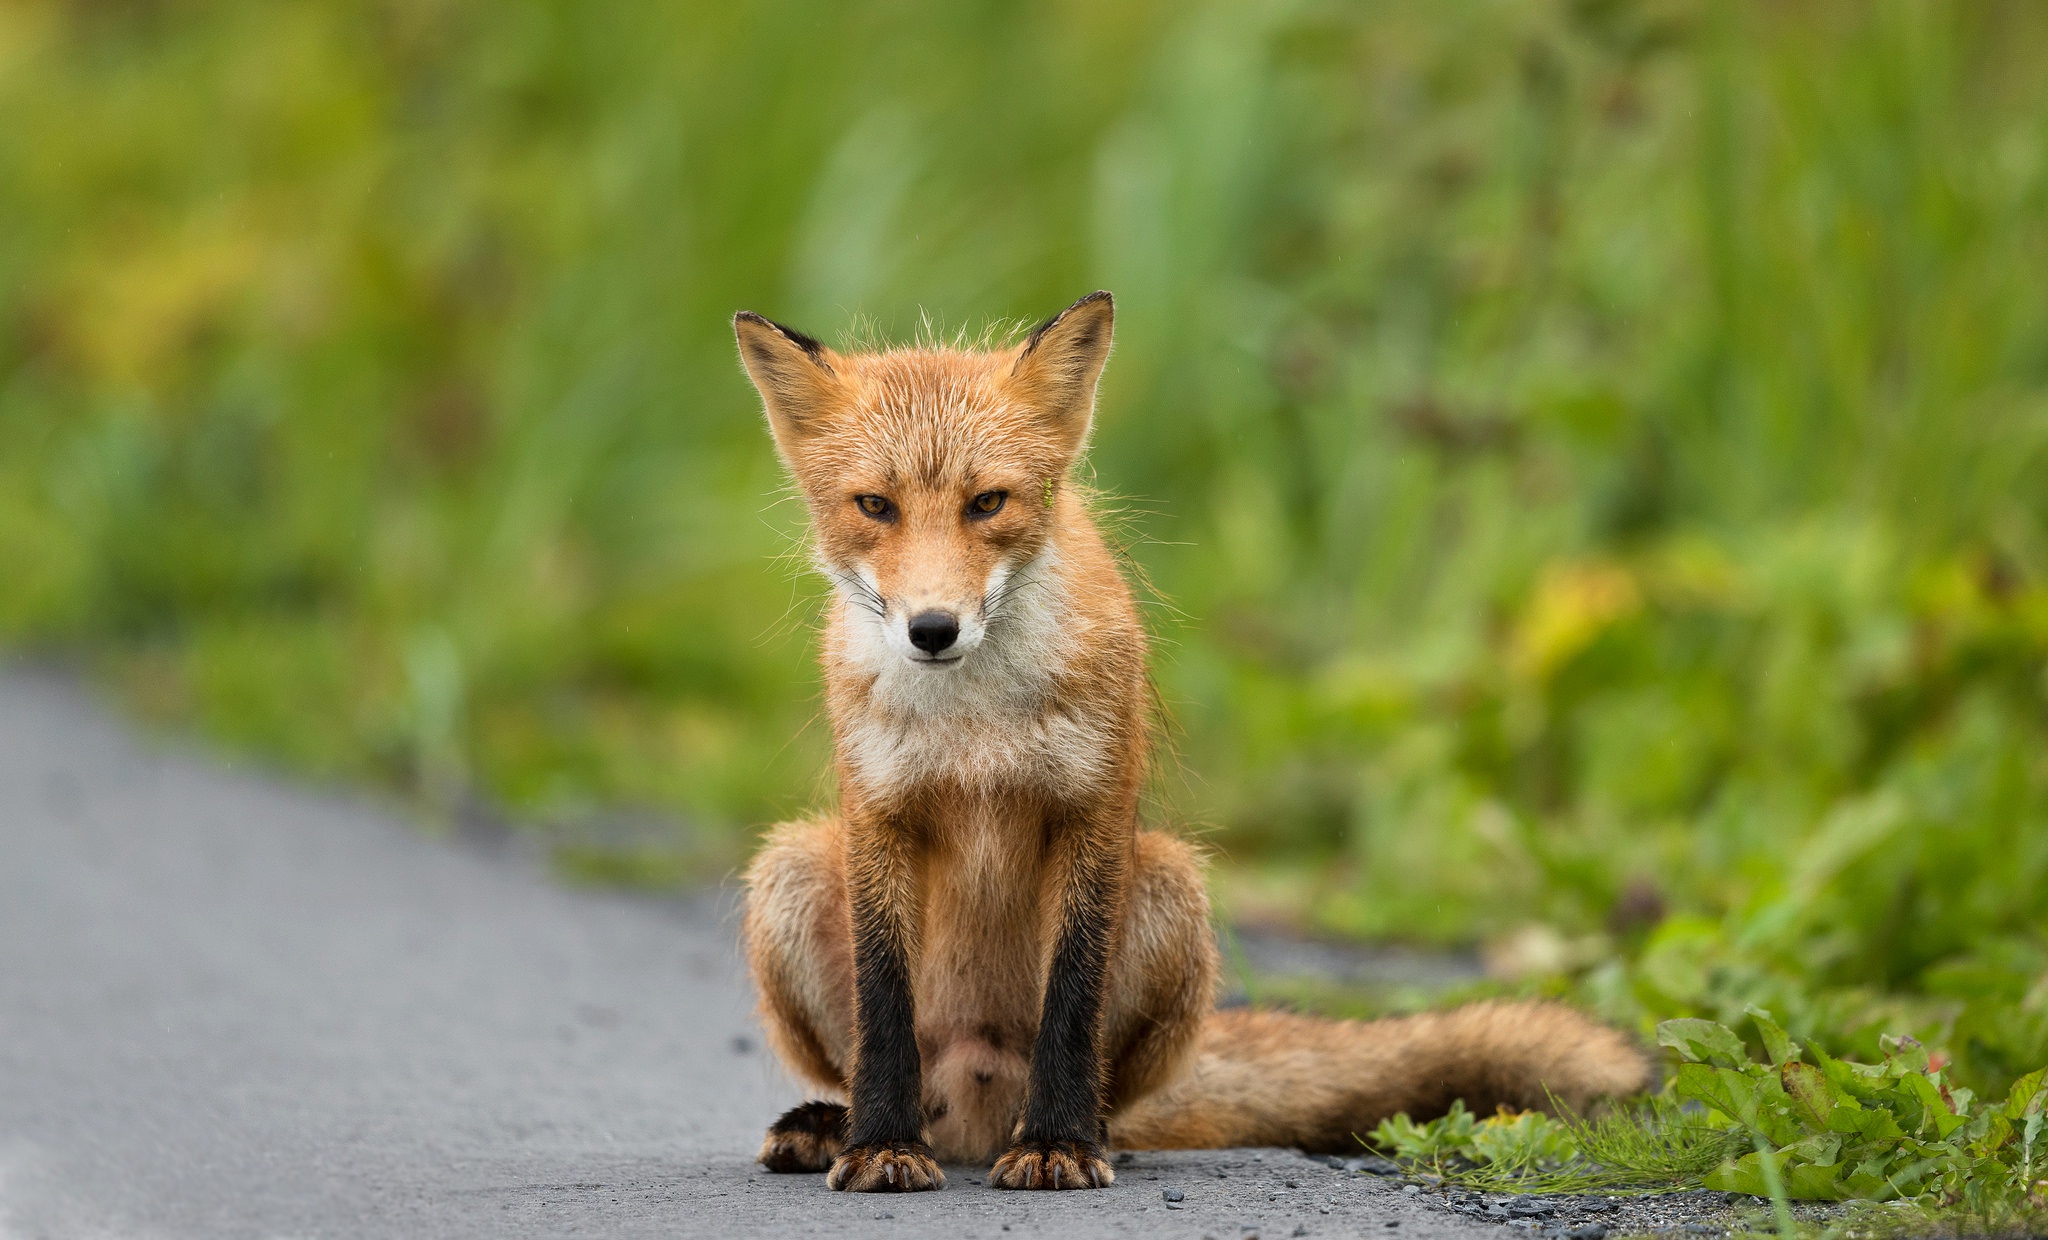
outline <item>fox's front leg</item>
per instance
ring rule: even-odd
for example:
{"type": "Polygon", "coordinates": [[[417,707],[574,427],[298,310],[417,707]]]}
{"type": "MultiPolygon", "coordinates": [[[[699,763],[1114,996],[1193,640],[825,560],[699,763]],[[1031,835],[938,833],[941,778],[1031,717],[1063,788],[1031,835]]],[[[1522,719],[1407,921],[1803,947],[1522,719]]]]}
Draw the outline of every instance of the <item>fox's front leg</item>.
{"type": "Polygon", "coordinates": [[[993,1167],[989,1183],[996,1188],[1033,1189],[1101,1188],[1115,1178],[1102,1146],[1104,1072],[1102,1026],[1110,961],[1126,895],[1132,840],[1127,817],[1121,830],[1106,823],[1073,824],[1073,837],[1056,845],[1068,849],[1067,866],[1058,890],[1054,943],[1046,981],[1041,1019],[1033,1050],[1024,1120],[1015,1142],[993,1167]]]}
{"type": "Polygon", "coordinates": [[[868,813],[848,813],[847,880],[852,920],[855,976],[855,1051],[846,1144],[828,1173],[829,1188],[850,1191],[915,1191],[941,1188],[945,1179],[923,1135],[921,1061],[914,1030],[914,1007],[911,985],[911,933],[917,921],[916,876],[900,831],[889,821],[868,813]]]}

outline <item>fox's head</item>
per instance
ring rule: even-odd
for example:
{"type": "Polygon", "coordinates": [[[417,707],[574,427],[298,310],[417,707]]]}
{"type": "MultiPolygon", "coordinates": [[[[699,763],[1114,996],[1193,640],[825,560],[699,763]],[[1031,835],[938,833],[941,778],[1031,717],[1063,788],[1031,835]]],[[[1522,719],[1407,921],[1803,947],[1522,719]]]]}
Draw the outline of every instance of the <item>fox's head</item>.
{"type": "Polygon", "coordinates": [[[988,351],[921,348],[845,355],[749,311],[734,318],[741,358],[764,403],[778,452],[807,500],[819,564],[897,656],[935,675],[972,656],[1017,575],[1046,552],[1069,471],[1090,432],[1097,381],[1111,345],[1113,306],[1109,293],[1099,291],[1073,304],[1014,347],[988,351]]]}

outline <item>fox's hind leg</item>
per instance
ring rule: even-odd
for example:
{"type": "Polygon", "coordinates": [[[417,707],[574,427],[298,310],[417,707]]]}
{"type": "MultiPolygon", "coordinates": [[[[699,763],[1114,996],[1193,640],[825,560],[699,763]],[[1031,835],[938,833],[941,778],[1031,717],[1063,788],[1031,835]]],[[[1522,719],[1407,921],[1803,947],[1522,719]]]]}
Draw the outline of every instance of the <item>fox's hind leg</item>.
{"type": "MultiPolygon", "coordinates": [[[[852,1041],[853,1013],[851,929],[838,820],[787,823],[774,828],[745,875],[746,901],[743,929],[748,961],[759,998],[759,1014],[770,1046],[789,1069],[825,1093],[844,1096],[852,1041]]],[[[768,1171],[825,1171],[844,1145],[847,1109],[839,1102],[813,1101],[792,1109],[770,1126],[759,1158],[768,1171]]]]}
{"type": "Polygon", "coordinates": [[[1210,919],[1201,859],[1186,842],[1162,832],[1142,831],[1137,835],[1126,915],[1106,997],[1103,1042],[1107,1067],[1106,1112],[1113,1115],[1182,1074],[1192,1059],[1204,1021],[1212,1009],[1220,966],[1210,919]]]}

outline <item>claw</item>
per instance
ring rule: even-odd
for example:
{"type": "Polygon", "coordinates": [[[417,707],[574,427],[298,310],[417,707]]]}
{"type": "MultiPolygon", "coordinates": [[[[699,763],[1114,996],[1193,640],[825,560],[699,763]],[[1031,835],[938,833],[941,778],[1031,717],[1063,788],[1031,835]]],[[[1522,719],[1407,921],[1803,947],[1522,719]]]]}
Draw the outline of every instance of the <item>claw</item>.
{"type": "Polygon", "coordinates": [[[1100,1189],[1103,1185],[1099,1167],[1091,1164],[1089,1168],[1089,1175],[1094,1188],[1100,1189]]]}
{"type": "Polygon", "coordinates": [[[1061,1171],[1059,1166],[1056,1162],[1052,1168],[1051,1176],[1052,1180],[1052,1185],[1055,1190],[1060,1189],[1060,1181],[1061,1171]]]}
{"type": "Polygon", "coordinates": [[[893,1186],[895,1182],[895,1166],[893,1161],[885,1161],[884,1165],[886,1181],[893,1186]]]}

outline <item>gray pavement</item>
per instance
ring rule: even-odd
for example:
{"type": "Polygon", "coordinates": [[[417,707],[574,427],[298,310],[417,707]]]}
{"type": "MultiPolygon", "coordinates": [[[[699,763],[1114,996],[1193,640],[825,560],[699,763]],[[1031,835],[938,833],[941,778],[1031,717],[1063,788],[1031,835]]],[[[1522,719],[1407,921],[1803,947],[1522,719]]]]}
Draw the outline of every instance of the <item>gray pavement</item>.
{"type": "Polygon", "coordinates": [[[63,677],[0,669],[0,1238],[707,1236],[1215,1237],[1479,1235],[1500,1229],[1442,1214],[1376,1177],[1347,1175],[1283,1150],[1135,1155],[1108,1191],[1025,1194],[990,1191],[977,1168],[953,1169],[947,1190],[911,1197],[832,1194],[817,1176],[768,1176],[750,1161],[764,1123],[799,1094],[763,1053],[733,943],[729,898],[659,901],[560,888],[519,855],[439,841],[364,801],[301,788],[134,734],[63,677]]]}

